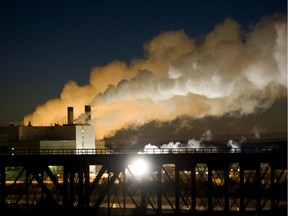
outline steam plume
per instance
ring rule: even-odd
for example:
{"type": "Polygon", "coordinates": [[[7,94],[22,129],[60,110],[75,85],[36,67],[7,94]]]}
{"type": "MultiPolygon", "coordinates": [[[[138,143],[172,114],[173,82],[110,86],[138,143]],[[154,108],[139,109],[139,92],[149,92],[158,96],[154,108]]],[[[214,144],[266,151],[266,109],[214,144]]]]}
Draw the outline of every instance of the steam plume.
{"type": "Polygon", "coordinates": [[[52,99],[43,104],[36,107],[35,111],[24,118],[24,125],[31,121],[33,125],[49,125],[56,122],[65,123],[67,106],[73,106],[75,116],[81,116],[84,105],[90,104],[92,109],[92,122],[95,126],[96,138],[100,139],[114,134],[117,130],[127,127],[141,125],[153,120],[162,121],[169,121],[184,115],[200,118],[206,116],[220,116],[230,113],[237,115],[245,115],[270,108],[276,100],[287,97],[287,32],[286,15],[276,15],[269,17],[265,17],[248,32],[242,32],[241,27],[235,20],[227,19],[218,25],[200,42],[196,42],[182,30],[165,32],[157,36],[144,44],[145,58],[141,59],[134,59],[129,63],[116,60],[105,66],[98,66],[91,69],[89,85],[80,87],[74,80],[66,83],[59,98],[52,99]]]}

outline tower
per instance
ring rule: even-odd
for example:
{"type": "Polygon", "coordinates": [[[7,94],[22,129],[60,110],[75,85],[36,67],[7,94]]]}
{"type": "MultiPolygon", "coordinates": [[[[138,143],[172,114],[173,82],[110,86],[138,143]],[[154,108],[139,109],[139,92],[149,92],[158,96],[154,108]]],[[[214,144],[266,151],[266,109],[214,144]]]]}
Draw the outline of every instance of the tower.
{"type": "Polygon", "coordinates": [[[85,124],[89,124],[89,122],[91,119],[91,106],[89,105],[85,105],[85,124]]]}
{"type": "Polygon", "coordinates": [[[74,120],[73,111],[73,107],[67,107],[67,119],[68,117],[67,121],[68,125],[74,124],[73,123],[73,118],[74,120]]]}

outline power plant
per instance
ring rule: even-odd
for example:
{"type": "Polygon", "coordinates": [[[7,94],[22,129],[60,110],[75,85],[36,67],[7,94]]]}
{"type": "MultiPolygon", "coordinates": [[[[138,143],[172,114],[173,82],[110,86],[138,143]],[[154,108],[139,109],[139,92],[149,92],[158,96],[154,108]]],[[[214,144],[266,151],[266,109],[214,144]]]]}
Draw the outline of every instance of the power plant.
{"type": "Polygon", "coordinates": [[[75,123],[74,118],[73,107],[67,107],[67,124],[50,126],[9,126],[0,128],[1,145],[0,154],[0,211],[7,214],[11,213],[25,215],[38,215],[45,212],[51,214],[57,213],[66,214],[78,213],[89,215],[206,215],[287,215],[287,140],[270,140],[257,146],[247,145],[240,148],[233,146],[229,148],[224,145],[219,147],[199,146],[154,148],[151,144],[148,149],[106,149],[104,144],[99,148],[95,139],[95,131],[93,126],[89,124],[91,117],[91,107],[87,105],[84,109],[85,119],[83,123],[75,123]]]}
{"type": "Polygon", "coordinates": [[[2,149],[9,149],[13,148],[14,150],[21,149],[85,149],[89,148],[90,149],[96,148],[95,143],[95,129],[89,122],[91,119],[91,108],[89,105],[85,105],[85,122],[81,123],[74,123],[74,112],[73,107],[67,107],[67,124],[60,125],[56,124],[52,126],[32,126],[31,122],[28,126],[12,126],[0,127],[0,138],[1,136],[0,147],[2,149]]]}

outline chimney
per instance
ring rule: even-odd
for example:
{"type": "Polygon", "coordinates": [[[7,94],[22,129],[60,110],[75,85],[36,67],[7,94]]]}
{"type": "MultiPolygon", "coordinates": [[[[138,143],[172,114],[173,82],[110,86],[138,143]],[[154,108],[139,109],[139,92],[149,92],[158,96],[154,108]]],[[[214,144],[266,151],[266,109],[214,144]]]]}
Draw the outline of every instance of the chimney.
{"type": "Polygon", "coordinates": [[[73,107],[67,107],[67,111],[68,125],[74,124],[73,123],[73,117],[74,119],[73,114],[73,107]]]}
{"type": "Polygon", "coordinates": [[[91,106],[89,105],[85,105],[85,124],[89,124],[89,122],[91,119],[91,106]]]}

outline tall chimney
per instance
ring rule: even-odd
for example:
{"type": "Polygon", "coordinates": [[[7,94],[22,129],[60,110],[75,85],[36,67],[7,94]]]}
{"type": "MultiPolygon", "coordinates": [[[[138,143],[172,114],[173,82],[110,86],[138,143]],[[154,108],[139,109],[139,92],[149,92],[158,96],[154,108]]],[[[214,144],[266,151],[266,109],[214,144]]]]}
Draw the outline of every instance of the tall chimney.
{"type": "Polygon", "coordinates": [[[73,117],[74,119],[73,114],[73,107],[67,107],[67,113],[68,123],[69,125],[73,124],[73,117]]]}
{"type": "Polygon", "coordinates": [[[85,105],[85,124],[89,124],[89,122],[91,119],[91,106],[89,105],[85,105]]]}

